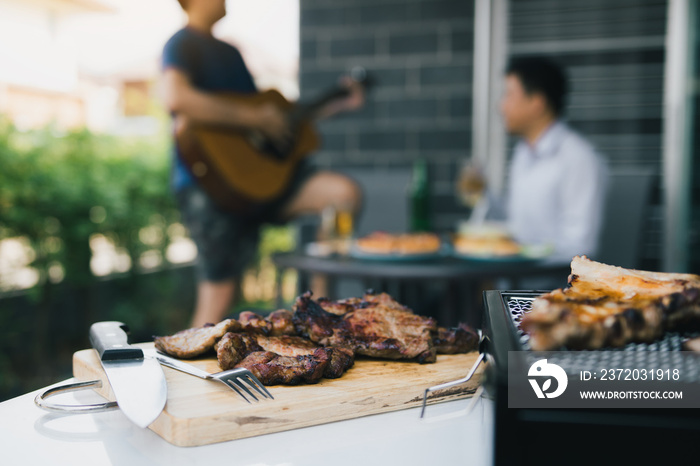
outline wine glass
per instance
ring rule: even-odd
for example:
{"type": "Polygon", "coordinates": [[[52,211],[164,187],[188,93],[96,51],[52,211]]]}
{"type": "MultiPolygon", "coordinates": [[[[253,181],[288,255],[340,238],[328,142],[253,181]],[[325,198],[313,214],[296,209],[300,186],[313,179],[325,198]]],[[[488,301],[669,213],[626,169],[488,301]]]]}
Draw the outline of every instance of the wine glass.
{"type": "Polygon", "coordinates": [[[486,189],[486,180],[479,162],[472,158],[465,161],[462,166],[459,173],[457,183],[457,195],[462,204],[473,210],[482,198],[486,189]]]}
{"type": "Polygon", "coordinates": [[[489,207],[488,198],[486,194],[487,183],[484,171],[481,165],[474,157],[466,160],[461,167],[456,184],[458,198],[462,204],[471,209],[471,213],[469,218],[468,223],[475,226],[481,225],[484,223],[489,207]]]}

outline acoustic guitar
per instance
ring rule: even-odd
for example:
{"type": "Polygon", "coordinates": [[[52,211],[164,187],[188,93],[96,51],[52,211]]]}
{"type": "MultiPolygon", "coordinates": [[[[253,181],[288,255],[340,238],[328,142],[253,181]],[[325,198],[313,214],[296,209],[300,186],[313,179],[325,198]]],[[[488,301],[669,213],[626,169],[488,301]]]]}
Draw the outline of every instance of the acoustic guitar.
{"type": "MultiPolygon", "coordinates": [[[[247,95],[243,94],[220,93],[218,97],[232,103],[241,102],[258,107],[272,102],[286,112],[293,136],[289,144],[284,147],[274,144],[258,131],[234,129],[228,127],[178,122],[175,137],[182,159],[200,185],[223,209],[234,212],[252,214],[263,205],[275,201],[284,195],[301,161],[319,147],[320,139],[312,123],[322,108],[334,100],[347,97],[351,91],[345,87],[339,87],[328,91],[312,102],[305,104],[290,102],[276,90],[247,95]]],[[[371,83],[364,70],[355,69],[350,76],[365,88],[371,83]]]]}

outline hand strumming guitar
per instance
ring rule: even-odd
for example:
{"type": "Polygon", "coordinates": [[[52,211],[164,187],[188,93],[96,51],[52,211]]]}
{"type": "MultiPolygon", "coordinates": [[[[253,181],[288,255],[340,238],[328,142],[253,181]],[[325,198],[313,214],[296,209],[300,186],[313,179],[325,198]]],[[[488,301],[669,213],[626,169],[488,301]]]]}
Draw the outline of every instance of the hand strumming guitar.
{"type": "Polygon", "coordinates": [[[252,129],[260,132],[265,137],[272,141],[277,147],[287,147],[291,142],[293,137],[293,133],[287,117],[287,112],[281,109],[276,105],[272,103],[267,103],[253,109],[255,115],[254,120],[255,122],[252,129]]]}

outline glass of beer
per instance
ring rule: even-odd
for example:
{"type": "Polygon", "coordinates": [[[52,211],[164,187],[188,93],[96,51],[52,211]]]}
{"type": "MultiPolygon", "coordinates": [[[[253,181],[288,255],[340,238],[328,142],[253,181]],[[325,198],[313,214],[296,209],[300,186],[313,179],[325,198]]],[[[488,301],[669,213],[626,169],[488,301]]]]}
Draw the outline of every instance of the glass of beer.
{"type": "Polygon", "coordinates": [[[346,206],[338,206],[335,211],[335,233],[337,244],[337,253],[344,255],[348,253],[350,248],[354,229],[354,219],[353,212],[346,206]]]}

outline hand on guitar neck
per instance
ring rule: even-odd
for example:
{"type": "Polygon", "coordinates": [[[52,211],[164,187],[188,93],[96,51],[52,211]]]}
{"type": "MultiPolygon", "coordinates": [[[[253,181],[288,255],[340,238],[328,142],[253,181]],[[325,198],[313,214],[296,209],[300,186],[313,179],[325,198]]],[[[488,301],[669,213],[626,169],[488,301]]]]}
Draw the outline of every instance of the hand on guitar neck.
{"type": "Polygon", "coordinates": [[[347,96],[336,99],[329,102],[317,112],[317,118],[321,119],[330,117],[338,113],[352,111],[360,109],[364,105],[365,99],[365,85],[360,81],[350,76],[343,76],[340,80],[340,89],[347,89],[347,96]]]}

